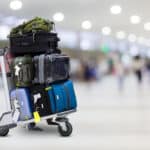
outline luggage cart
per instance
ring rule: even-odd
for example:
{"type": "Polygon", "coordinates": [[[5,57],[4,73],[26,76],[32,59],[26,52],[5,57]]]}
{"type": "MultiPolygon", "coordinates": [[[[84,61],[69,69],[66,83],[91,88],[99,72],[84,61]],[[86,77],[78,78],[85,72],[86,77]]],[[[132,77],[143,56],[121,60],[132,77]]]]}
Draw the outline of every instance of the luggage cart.
{"type": "Polygon", "coordinates": [[[9,93],[8,85],[7,80],[7,76],[8,74],[6,72],[4,56],[4,53],[1,49],[0,54],[0,136],[5,136],[9,133],[9,129],[16,127],[16,124],[13,119],[11,107],[9,93]]]}
{"type": "MultiPolygon", "coordinates": [[[[30,130],[34,129],[36,125],[35,120],[34,118],[26,121],[18,121],[19,119],[20,111],[20,107],[18,104],[17,99],[15,103],[11,104],[9,92],[10,91],[12,87],[8,81],[8,80],[10,76],[11,75],[6,73],[5,65],[4,52],[2,51],[0,51],[0,72],[1,70],[0,77],[0,93],[1,97],[0,102],[0,136],[6,136],[9,132],[10,129],[15,127],[18,125],[25,126],[30,130]]],[[[72,124],[70,123],[68,118],[66,116],[70,114],[76,112],[76,109],[68,111],[67,111],[50,115],[48,116],[42,117],[41,116],[40,121],[46,120],[48,125],[54,125],[58,126],[58,132],[59,132],[61,136],[70,136],[73,130],[72,124]]]]}
{"type": "MultiPolygon", "coordinates": [[[[42,116],[40,121],[44,121],[46,120],[48,125],[56,125],[58,128],[58,132],[59,132],[61,136],[70,136],[73,130],[72,124],[70,123],[68,117],[67,119],[67,115],[68,115],[72,113],[76,112],[76,109],[68,111],[67,111],[60,113],[53,114],[48,116],[43,117],[42,116]]],[[[36,124],[34,119],[30,119],[32,120],[23,121],[19,121],[18,124],[18,125],[22,125],[26,127],[30,130],[34,129],[36,125],[36,124]]]]}

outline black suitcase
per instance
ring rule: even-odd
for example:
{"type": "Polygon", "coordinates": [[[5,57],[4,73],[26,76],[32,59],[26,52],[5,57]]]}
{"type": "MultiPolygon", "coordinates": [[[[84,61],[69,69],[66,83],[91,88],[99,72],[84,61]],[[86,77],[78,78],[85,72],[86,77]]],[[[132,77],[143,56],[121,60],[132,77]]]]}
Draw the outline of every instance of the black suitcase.
{"type": "Polygon", "coordinates": [[[52,114],[52,112],[50,108],[51,108],[50,105],[50,103],[47,92],[46,93],[45,86],[43,85],[36,85],[32,87],[30,87],[30,92],[31,96],[32,106],[33,112],[36,112],[37,111],[41,117],[47,116],[51,114],[52,114]]]}
{"type": "Polygon", "coordinates": [[[57,33],[56,33],[39,32],[35,33],[29,33],[24,35],[12,37],[10,37],[10,49],[11,53],[15,55],[32,54],[52,53],[61,53],[61,52],[58,48],[58,42],[61,40],[57,37],[57,33]]]}
{"type": "Polygon", "coordinates": [[[56,54],[46,55],[42,54],[44,55],[35,56],[33,59],[35,70],[35,74],[34,78],[33,83],[40,84],[47,84],[56,83],[58,82],[67,80],[69,78],[70,66],[70,58],[66,55],[60,54],[56,54]]]}

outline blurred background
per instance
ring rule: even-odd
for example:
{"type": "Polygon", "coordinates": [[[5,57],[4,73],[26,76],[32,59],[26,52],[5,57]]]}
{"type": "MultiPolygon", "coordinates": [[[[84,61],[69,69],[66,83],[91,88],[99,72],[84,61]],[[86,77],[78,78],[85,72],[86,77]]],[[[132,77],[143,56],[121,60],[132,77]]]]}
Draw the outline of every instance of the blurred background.
{"type": "MultiPolygon", "coordinates": [[[[0,49],[9,46],[8,36],[11,28],[37,16],[43,17],[54,21],[56,25],[55,30],[58,34],[61,40],[59,44],[60,49],[71,57],[71,78],[75,81],[75,85],[79,108],[78,113],[74,115],[70,118],[74,126],[74,133],[72,137],[66,140],[57,138],[54,131],[51,135],[46,134],[47,128],[45,131],[46,137],[43,133],[36,136],[37,132],[32,135],[20,129],[16,129],[12,131],[12,139],[4,140],[1,145],[7,149],[12,145],[7,145],[8,141],[13,143],[13,140],[21,142],[20,136],[29,144],[23,145],[27,148],[31,147],[36,147],[36,140],[29,143],[28,141],[32,136],[36,139],[42,140],[40,144],[46,148],[51,146],[56,149],[60,148],[69,149],[85,149],[122,150],[146,150],[150,149],[149,138],[150,140],[150,53],[150,0],[69,0],[57,0],[53,1],[45,0],[6,0],[4,1],[0,0],[0,49]],[[58,141],[62,144],[61,146],[56,144],[58,141]],[[46,141],[52,139],[51,143],[46,141]]],[[[16,143],[15,148],[18,149],[20,148],[16,143]]]]}

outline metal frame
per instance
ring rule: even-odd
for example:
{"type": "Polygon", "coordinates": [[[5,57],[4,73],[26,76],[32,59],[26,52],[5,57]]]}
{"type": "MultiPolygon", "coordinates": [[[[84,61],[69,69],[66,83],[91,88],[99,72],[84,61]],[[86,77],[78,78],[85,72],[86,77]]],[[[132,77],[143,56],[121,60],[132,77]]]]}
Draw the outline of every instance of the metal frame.
{"type": "MultiPolygon", "coordinates": [[[[75,109],[73,110],[63,112],[50,115],[49,116],[41,117],[41,121],[54,118],[58,118],[61,117],[59,118],[63,117],[62,118],[67,116],[68,115],[72,113],[74,113],[78,110],[75,109]]],[[[34,119],[30,119],[32,120],[22,121],[20,121],[16,124],[20,125],[27,124],[35,122],[34,119]]]]}
{"type": "Polygon", "coordinates": [[[7,77],[5,65],[4,55],[1,53],[0,52],[0,57],[1,71],[1,75],[3,83],[4,88],[4,92],[6,107],[6,112],[2,112],[1,116],[0,117],[0,127],[8,126],[12,126],[13,125],[14,127],[14,123],[12,117],[12,113],[10,101],[9,90],[8,88],[7,77]],[[9,117],[8,123],[5,124],[4,120],[7,120],[9,117]]]}

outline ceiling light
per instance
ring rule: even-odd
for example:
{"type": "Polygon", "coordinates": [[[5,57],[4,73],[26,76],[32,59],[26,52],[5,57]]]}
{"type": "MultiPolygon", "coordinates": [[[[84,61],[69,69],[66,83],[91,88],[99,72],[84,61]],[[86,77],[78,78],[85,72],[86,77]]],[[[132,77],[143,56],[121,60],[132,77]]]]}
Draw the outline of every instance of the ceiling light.
{"type": "Polygon", "coordinates": [[[91,29],[92,25],[92,23],[88,20],[84,21],[83,20],[81,27],[82,25],[82,28],[87,30],[90,29],[91,29]]]}
{"type": "Polygon", "coordinates": [[[150,31],[150,22],[148,22],[144,24],[144,28],[145,30],[150,31]]]}
{"type": "Polygon", "coordinates": [[[126,35],[124,31],[120,31],[116,33],[116,37],[119,39],[123,39],[127,36],[126,35]]]}
{"type": "Polygon", "coordinates": [[[105,35],[110,35],[111,31],[111,28],[107,26],[105,27],[103,27],[102,30],[102,34],[105,35]]]}
{"type": "Polygon", "coordinates": [[[120,14],[122,12],[122,8],[118,5],[114,5],[110,8],[110,12],[115,15],[120,14]]]}
{"type": "Polygon", "coordinates": [[[22,2],[19,0],[14,0],[10,2],[10,8],[13,10],[18,10],[22,8],[22,2]]]}
{"type": "Polygon", "coordinates": [[[64,14],[60,12],[56,13],[53,15],[53,20],[57,22],[60,22],[64,20],[64,14]]]}
{"type": "Polygon", "coordinates": [[[137,40],[136,35],[132,34],[131,33],[128,37],[129,42],[136,42],[136,38],[137,40]]]}
{"type": "Polygon", "coordinates": [[[141,20],[141,18],[139,16],[135,15],[130,17],[130,22],[133,24],[139,24],[141,20]]]}

